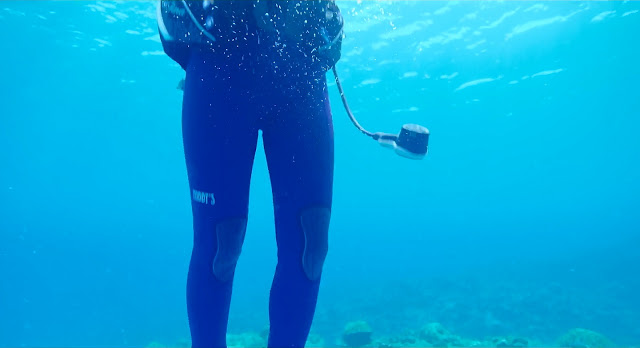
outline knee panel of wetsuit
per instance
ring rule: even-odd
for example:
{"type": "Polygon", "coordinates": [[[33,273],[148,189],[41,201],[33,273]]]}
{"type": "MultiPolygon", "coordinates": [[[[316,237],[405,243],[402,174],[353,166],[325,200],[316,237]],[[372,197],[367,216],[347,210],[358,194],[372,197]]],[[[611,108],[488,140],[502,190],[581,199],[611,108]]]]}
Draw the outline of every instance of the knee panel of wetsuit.
{"type": "Polygon", "coordinates": [[[217,242],[217,248],[215,257],[213,263],[213,271],[214,275],[219,281],[224,282],[229,281],[233,276],[242,248],[246,232],[247,219],[241,218],[233,218],[224,220],[217,224],[215,230],[217,242]]]}
{"type": "Polygon", "coordinates": [[[300,218],[305,241],[302,262],[303,269],[306,275],[310,280],[315,281],[319,279],[321,275],[323,266],[328,250],[328,235],[331,212],[329,208],[323,207],[312,207],[302,211],[300,218]]]}

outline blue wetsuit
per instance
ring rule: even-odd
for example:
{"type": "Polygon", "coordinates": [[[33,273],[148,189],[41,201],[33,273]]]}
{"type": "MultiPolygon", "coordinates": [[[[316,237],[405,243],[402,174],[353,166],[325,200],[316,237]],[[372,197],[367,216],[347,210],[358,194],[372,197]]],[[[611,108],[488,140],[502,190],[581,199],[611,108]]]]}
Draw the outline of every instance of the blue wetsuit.
{"type": "Polygon", "coordinates": [[[292,49],[285,52],[278,48],[275,39],[249,25],[233,39],[221,41],[212,48],[193,48],[178,53],[173,46],[163,41],[165,51],[180,63],[186,71],[183,106],[183,133],[185,157],[192,197],[194,242],[187,283],[187,304],[193,347],[226,347],[226,333],[232,289],[233,275],[246,229],[250,180],[259,131],[261,129],[272,187],[278,252],[278,262],[271,290],[269,307],[270,323],[269,347],[302,347],[306,342],[314,314],[323,262],[327,251],[327,240],[332,194],[334,149],[331,113],[328,98],[325,71],[307,63],[303,53],[292,49]]]}

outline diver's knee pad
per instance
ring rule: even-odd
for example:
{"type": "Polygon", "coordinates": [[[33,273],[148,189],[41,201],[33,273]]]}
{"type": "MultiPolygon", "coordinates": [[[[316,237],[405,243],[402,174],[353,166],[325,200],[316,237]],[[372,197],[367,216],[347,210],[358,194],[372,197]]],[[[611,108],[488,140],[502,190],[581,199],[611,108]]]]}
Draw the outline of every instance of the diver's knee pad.
{"type": "Polygon", "coordinates": [[[300,217],[305,242],[302,263],[303,269],[306,275],[310,280],[314,281],[319,279],[322,272],[323,265],[328,251],[328,236],[330,217],[331,213],[329,208],[319,207],[314,207],[303,210],[300,217]]]}
{"type": "Polygon", "coordinates": [[[241,253],[243,243],[245,236],[247,223],[247,219],[239,218],[235,218],[222,221],[216,225],[215,231],[217,242],[217,248],[213,264],[213,274],[220,282],[225,282],[231,279],[234,273],[238,259],[241,253]]]}

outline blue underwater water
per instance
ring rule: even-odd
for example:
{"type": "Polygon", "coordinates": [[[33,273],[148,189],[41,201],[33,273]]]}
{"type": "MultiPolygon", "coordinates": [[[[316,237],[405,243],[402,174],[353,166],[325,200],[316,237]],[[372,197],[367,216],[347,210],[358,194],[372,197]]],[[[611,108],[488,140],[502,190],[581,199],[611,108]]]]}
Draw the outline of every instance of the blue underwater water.
{"type": "MultiPolygon", "coordinates": [[[[312,333],[328,346],[340,345],[346,323],[366,320],[375,339],[404,334],[436,322],[463,338],[482,341],[494,336],[518,336],[542,346],[553,346],[570,329],[583,328],[602,334],[619,346],[640,346],[640,136],[640,2],[631,1],[337,1],[345,18],[345,37],[338,69],[347,99],[362,126],[373,131],[397,132],[404,123],[420,123],[431,130],[429,154],[420,162],[400,157],[357,132],[344,111],[335,83],[330,83],[336,146],[334,193],[329,249],[312,333]]],[[[155,1],[1,1],[0,12],[0,347],[132,347],[152,344],[180,345],[189,340],[185,298],[186,273],[192,244],[190,200],[181,137],[181,92],[176,87],[184,72],[163,53],[156,28],[155,1]]],[[[247,238],[236,274],[229,327],[229,334],[260,333],[268,324],[268,296],[276,261],[272,199],[265,156],[259,143],[252,180],[247,238]]]]}

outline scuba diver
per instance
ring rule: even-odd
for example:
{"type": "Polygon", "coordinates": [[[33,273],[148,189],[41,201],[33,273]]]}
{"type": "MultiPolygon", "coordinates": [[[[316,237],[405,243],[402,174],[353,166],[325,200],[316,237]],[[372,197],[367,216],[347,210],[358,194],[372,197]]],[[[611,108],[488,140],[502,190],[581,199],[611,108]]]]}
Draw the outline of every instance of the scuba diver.
{"type": "Polygon", "coordinates": [[[334,171],[334,146],[332,117],[327,88],[326,71],[333,69],[347,112],[358,129],[384,145],[394,147],[401,154],[420,158],[426,154],[426,129],[406,124],[399,136],[369,132],[360,127],[349,110],[334,66],[339,61],[343,35],[343,18],[334,0],[201,0],[197,1],[163,0],[158,3],[158,28],[164,52],[184,69],[182,120],[183,145],[192,205],[194,240],[187,281],[187,308],[193,347],[226,347],[226,335],[234,274],[241,251],[247,226],[250,180],[259,131],[261,131],[272,188],[277,246],[277,264],[269,299],[269,347],[304,347],[314,316],[323,266],[327,254],[334,171]]]}

